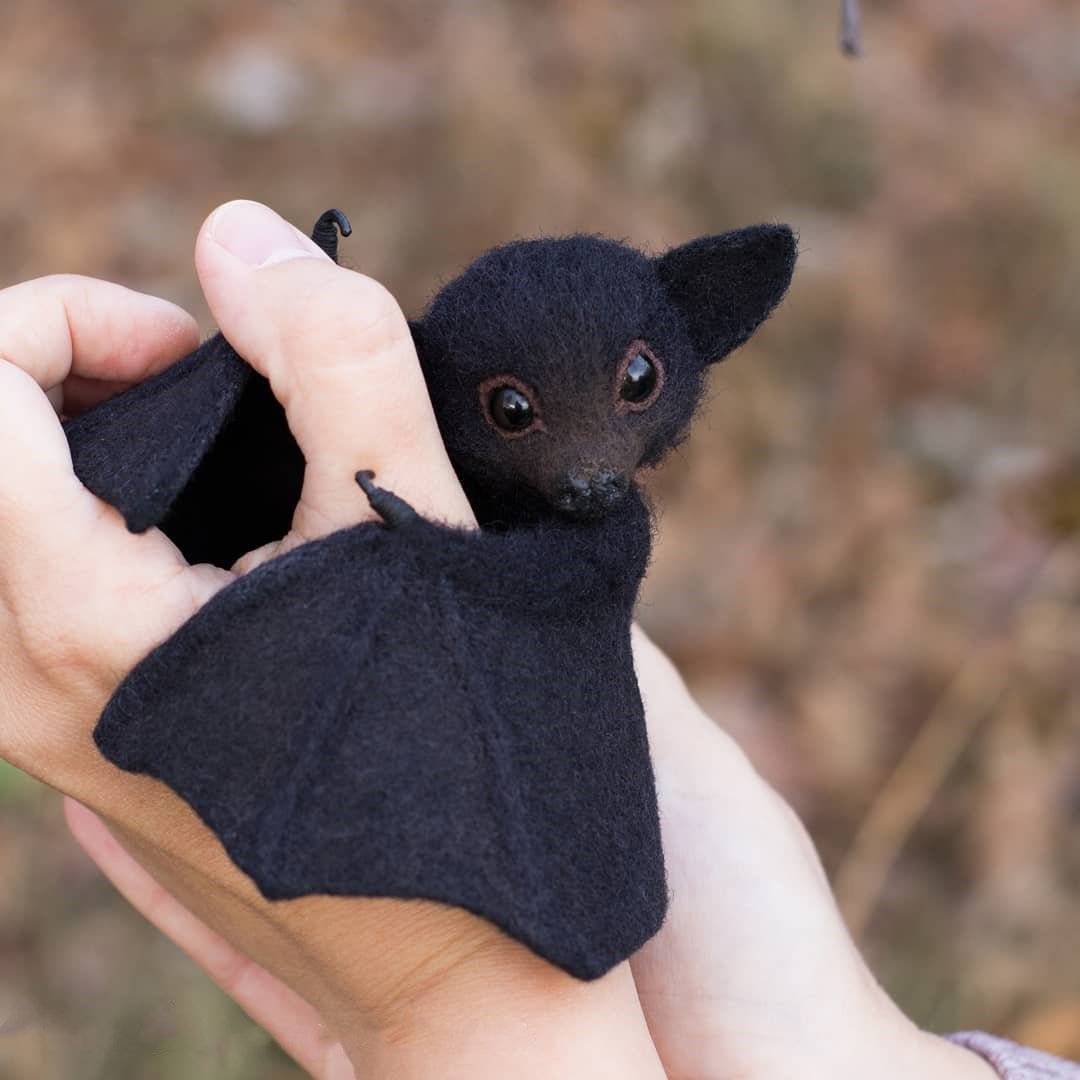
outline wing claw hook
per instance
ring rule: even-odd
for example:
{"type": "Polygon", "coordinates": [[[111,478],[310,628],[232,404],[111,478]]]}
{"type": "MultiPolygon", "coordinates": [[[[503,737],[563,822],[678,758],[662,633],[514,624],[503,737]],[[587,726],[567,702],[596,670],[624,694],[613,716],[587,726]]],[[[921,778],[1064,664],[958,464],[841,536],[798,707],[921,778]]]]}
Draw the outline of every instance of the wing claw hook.
{"type": "Polygon", "coordinates": [[[323,213],[316,222],[311,233],[311,240],[336,263],[338,259],[338,246],[339,232],[342,237],[349,237],[352,232],[351,224],[346,214],[338,208],[332,208],[323,213]]]}
{"type": "Polygon", "coordinates": [[[374,472],[370,470],[361,470],[355,474],[355,480],[367,497],[370,505],[383,520],[387,527],[396,528],[419,519],[417,512],[405,501],[393,493],[374,484],[374,472]]]}

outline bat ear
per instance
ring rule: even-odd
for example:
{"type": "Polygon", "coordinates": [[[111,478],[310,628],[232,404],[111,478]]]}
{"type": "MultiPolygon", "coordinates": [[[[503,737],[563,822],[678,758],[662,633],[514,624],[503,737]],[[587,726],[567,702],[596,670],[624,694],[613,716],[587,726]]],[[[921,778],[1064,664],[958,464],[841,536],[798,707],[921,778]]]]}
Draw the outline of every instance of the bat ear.
{"type": "Polygon", "coordinates": [[[781,300],[790,284],[797,255],[797,240],[791,228],[785,225],[757,225],[718,235],[699,238],[667,252],[655,260],[656,270],[671,300],[684,313],[692,341],[704,363],[715,363],[748,340],[781,300]]]}

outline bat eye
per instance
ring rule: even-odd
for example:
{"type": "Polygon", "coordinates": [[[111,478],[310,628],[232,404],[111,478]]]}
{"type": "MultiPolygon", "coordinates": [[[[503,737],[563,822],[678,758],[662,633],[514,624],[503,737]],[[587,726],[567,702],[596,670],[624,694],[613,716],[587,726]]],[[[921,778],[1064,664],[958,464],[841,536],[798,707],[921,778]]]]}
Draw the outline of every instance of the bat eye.
{"type": "Polygon", "coordinates": [[[625,351],[618,371],[616,407],[619,412],[640,412],[652,405],[662,388],[664,375],[662,366],[643,341],[635,341],[625,351]]]}
{"type": "Polygon", "coordinates": [[[493,391],[490,400],[490,409],[492,417],[497,426],[508,432],[521,432],[533,424],[534,413],[531,403],[523,393],[514,387],[504,386],[493,391]]]}
{"type": "Polygon", "coordinates": [[[655,366],[643,353],[638,353],[630,361],[626,368],[620,389],[620,396],[624,401],[636,404],[644,401],[649,398],[655,388],[657,381],[657,374],[655,366]]]}
{"type": "Polygon", "coordinates": [[[542,430],[543,426],[533,391],[513,376],[503,375],[484,381],[479,388],[481,404],[486,419],[502,436],[511,437],[528,435],[536,430],[542,430]]]}

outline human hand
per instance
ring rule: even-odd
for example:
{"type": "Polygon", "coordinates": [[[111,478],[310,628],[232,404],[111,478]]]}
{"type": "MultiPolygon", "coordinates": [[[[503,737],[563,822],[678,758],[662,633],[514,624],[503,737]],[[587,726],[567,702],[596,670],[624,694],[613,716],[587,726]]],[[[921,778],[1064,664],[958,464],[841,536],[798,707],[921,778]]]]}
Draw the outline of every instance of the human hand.
{"type": "MultiPolygon", "coordinates": [[[[558,1042],[563,1075],[658,1075],[627,965],[589,987],[578,984],[467,912],[421,901],[313,897],[277,904],[266,903],[186,805],[152,779],[120,773],[98,755],[90,737],[97,715],[122,676],[234,575],[208,567],[188,567],[161,532],[131,536],[116,513],[87,493],[75,480],[63,435],[46,397],[63,395],[73,409],[95,379],[129,381],[190,349],[196,336],[191,321],[169,305],[84,279],[49,279],[0,294],[0,444],[5,461],[21,463],[0,478],[0,754],[100,813],[121,843],[192,915],[306,1001],[342,1039],[353,1061],[362,1061],[365,1075],[429,1075],[433,1049],[444,1075],[483,1075],[482,1065],[523,1076],[549,1074],[553,1054],[518,1035],[521,1021],[558,1042]]],[[[261,206],[237,202],[214,213],[200,232],[195,259],[212,311],[231,342],[271,383],[308,464],[292,530],[277,550],[363,520],[370,512],[352,476],[360,464],[429,516],[465,526],[472,517],[441,444],[406,323],[390,295],[373,281],[335,266],[306,237],[261,206]]],[[[268,549],[240,560],[239,573],[274,553],[268,549]]]]}
{"type": "Polygon", "coordinates": [[[755,771],[738,746],[694,702],[674,666],[638,627],[634,629],[635,663],[645,705],[656,775],[671,904],[665,926],[631,961],[640,1001],[668,1076],[696,1080],[785,1080],[793,1075],[812,1080],[939,1078],[990,1080],[997,1075],[979,1056],[916,1029],[876,983],[844,926],[814,846],[794,811],[755,771]]]}
{"type": "Polygon", "coordinates": [[[208,567],[187,568],[162,533],[131,537],[115,513],[88,494],[74,477],[66,441],[52,406],[71,414],[168,365],[198,343],[196,321],[174,305],[103,282],[60,275],[0,290],[0,443],[4,463],[0,483],[0,755],[56,786],[85,784],[101,774],[100,760],[88,737],[95,717],[124,670],[190,615],[229,577],[208,567]]]}
{"type": "Polygon", "coordinates": [[[81,848],[136,910],[193,959],[222,990],[258,1024],[315,1080],[355,1080],[356,1073],[339,1039],[335,1038],[318,1012],[306,1000],[180,904],[119,844],[98,816],[74,800],[65,797],[64,810],[69,829],[81,848]]]}
{"type": "MultiPolygon", "coordinates": [[[[841,923],[812,844],[791,809],[755,774],[738,748],[699,711],[670,662],[639,630],[635,633],[637,667],[648,701],[673,897],[671,912],[662,932],[632,961],[637,988],[667,1076],[697,1080],[734,1076],[763,1080],[794,1075],[842,1080],[846,1077],[994,1077],[994,1072],[980,1057],[914,1029],[887,999],[864,966],[841,923]]],[[[133,905],[190,955],[313,1076],[346,1080],[353,1075],[341,1045],[332,1039],[322,1018],[308,1003],[173,900],[119,845],[96,817],[69,800],[67,818],[78,841],[133,905]]]]}

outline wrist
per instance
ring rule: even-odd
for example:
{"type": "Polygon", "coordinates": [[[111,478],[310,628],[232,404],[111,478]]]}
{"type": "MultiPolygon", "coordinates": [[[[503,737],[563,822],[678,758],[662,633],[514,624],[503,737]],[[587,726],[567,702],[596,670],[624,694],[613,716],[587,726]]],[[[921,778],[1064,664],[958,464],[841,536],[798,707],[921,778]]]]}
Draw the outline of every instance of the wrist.
{"type": "Polygon", "coordinates": [[[913,1042],[917,1072],[911,1073],[930,1080],[999,1080],[999,1074],[985,1059],[973,1051],[953,1043],[942,1037],[918,1030],[919,1039],[913,1042]]]}
{"type": "Polygon", "coordinates": [[[980,1056],[939,1036],[920,1029],[905,1017],[892,1003],[888,1001],[888,1009],[893,1015],[885,1021],[885,1028],[873,1033],[868,1041],[860,1041],[862,1049],[851,1073],[852,1080],[871,1075],[880,1080],[910,1080],[913,1076],[923,1080],[999,1080],[998,1073],[980,1056]]]}
{"type": "MultiPolygon", "coordinates": [[[[786,1031],[770,1044],[757,1039],[757,1053],[747,1056],[738,1075],[761,1080],[786,1080],[793,1075],[809,1080],[914,1080],[1000,1080],[999,1075],[981,1056],[932,1033],[921,1030],[907,1018],[879,988],[867,1008],[848,1005],[834,1021],[812,1031],[786,1031]]],[[[731,1074],[721,1066],[701,1076],[726,1076],[731,1074]]]]}
{"type": "Polygon", "coordinates": [[[647,1030],[628,965],[624,964],[598,981],[583,984],[542,961],[518,945],[473,955],[412,998],[393,1021],[377,1029],[367,1028],[341,1039],[358,1075],[373,1080],[487,1080],[512,1076],[519,1080],[548,1080],[552,1075],[569,1080],[663,1080],[664,1074],[647,1030]]]}

